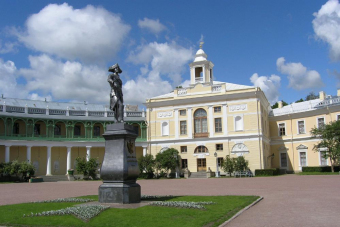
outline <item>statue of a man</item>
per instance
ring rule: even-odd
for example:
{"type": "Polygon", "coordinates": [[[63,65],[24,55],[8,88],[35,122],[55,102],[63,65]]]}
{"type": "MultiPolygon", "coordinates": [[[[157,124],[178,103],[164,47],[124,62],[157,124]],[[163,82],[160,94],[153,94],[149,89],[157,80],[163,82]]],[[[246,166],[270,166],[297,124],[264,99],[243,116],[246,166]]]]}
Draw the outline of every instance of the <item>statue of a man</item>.
{"type": "Polygon", "coordinates": [[[116,65],[111,66],[108,71],[113,73],[108,76],[108,81],[111,87],[110,98],[110,108],[114,113],[116,121],[117,122],[124,122],[123,118],[124,112],[123,98],[122,87],[122,82],[120,78],[119,73],[122,73],[122,71],[117,63],[116,65]]]}

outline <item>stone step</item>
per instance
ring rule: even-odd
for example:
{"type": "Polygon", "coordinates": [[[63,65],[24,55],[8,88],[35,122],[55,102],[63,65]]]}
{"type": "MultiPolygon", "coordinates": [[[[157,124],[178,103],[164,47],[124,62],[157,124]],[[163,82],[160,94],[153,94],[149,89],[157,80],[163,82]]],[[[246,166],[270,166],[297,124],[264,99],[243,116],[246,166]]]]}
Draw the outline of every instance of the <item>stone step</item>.
{"type": "Polygon", "coordinates": [[[68,176],[66,175],[55,175],[51,176],[38,176],[44,179],[42,180],[45,182],[50,182],[65,181],[69,181],[68,178],[68,176]]]}
{"type": "Polygon", "coordinates": [[[191,172],[191,174],[189,178],[207,178],[207,176],[206,172],[191,172]]]}

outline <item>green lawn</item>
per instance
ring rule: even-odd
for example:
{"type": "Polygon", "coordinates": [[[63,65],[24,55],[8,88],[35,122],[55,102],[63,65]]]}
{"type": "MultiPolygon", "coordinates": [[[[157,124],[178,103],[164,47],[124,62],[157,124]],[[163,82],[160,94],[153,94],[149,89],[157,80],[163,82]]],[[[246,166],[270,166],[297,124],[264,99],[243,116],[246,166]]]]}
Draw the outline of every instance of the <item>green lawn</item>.
{"type": "Polygon", "coordinates": [[[301,175],[339,175],[339,172],[333,172],[335,173],[331,172],[301,172],[296,174],[301,175]]]}
{"type": "MultiPolygon", "coordinates": [[[[182,197],[166,198],[167,201],[190,201],[194,202],[205,201],[211,201],[216,203],[211,205],[204,205],[206,210],[147,206],[135,209],[123,209],[111,208],[102,212],[87,223],[71,215],[61,216],[23,217],[24,214],[27,214],[60,209],[72,206],[79,203],[31,203],[11,205],[0,206],[0,225],[10,226],[14,225],[19,226],[130,226],[148,226],[146,227],[156,226],[217,226],[230,218],[240,210],[260,197],[254,196],[184,196],[182,197]]],[[[89,198],[98,200],[98,196],[87,196],[78,198],[89,198]]]]}

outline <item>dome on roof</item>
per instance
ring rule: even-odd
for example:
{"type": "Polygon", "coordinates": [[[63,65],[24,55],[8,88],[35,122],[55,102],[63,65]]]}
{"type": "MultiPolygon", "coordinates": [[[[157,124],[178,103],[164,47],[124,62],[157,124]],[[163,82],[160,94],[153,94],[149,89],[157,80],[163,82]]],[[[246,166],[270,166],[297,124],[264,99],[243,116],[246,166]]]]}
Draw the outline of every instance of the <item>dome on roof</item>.
{"type": "Polygon", "coordinates": [[[194,62],[202,61],[206,61],[207,60],[207,56],[203,50],[204,49],[199,49],[196,53],[195,59],[194,62]]]}
{"type": "Polygon", "coordinates": [[[196,55],[203,54],[204,54],[206,53],[202,50],[204,49],[199,49],[196,53],[196,55]]]}

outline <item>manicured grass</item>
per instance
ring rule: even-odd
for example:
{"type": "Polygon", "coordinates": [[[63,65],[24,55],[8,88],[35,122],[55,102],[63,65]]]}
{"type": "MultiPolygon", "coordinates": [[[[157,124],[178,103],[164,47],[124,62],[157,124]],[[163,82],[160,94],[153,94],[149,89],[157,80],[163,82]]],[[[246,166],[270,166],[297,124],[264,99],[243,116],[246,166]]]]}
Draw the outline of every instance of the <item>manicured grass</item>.
{"type": "Polygon", "coordinates": [[[333,172],[335,173],[331,172],[299,172],[301,173],[297,173],[297,175],[339,175],[339,172],[333,172]]]}
{"type": "MultiPolygon", "coordinates": [[[[19,226],[130,226],[145,226],[149,227],[154,226],[217,226],[230,218],[240,210],[260,197],[254,196],[178,196],[180,197],[166,198],[162,200],[173,201],[190,201],[194,202],[205,201],[211,201],[216,203],[211,205],[204,205],[206,210],[175,208],[166,207],[146,206],[135,209],[123,209],[111,208],[102,212],[87,223],[71,215],[61,216],[57,216],[23,217],[23,215],[45,211],[61,209],[72,206],[80,203],[31,203],[11,205],[0,206],[0,225],[10,226],[14,225],[19,226]]],[[[89,198],[98,200],[98,196],[87,196],[78,198],[89,198]]]]}

